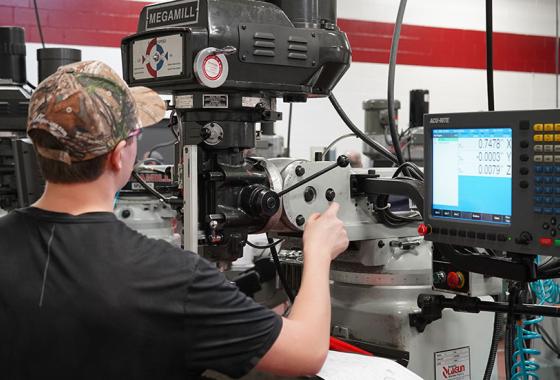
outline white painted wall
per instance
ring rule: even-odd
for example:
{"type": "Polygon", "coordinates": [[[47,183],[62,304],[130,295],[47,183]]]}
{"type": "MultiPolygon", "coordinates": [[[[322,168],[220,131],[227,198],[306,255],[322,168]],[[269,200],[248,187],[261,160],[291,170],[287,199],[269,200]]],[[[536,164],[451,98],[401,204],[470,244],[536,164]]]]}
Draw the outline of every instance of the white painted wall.
{"type": "MultiPolygon", "coordinates": [[[[399,65],[396,72],[395,95],[401,102],[401,128],[407,126],[409,110],[409,90],[414,89],[429,89],[431,97],[430,112],[482,111],[487,108],[485,71],[480,70],[399,65]]],[[[324,146],[340,135],[347,133],[347,129],[326,99],[314,99],[305,104],[295,104],[292,128],[292,157],[309,158],[309,146],[324,146]]],[[[553,108],[555,104],[555,75],[508,72],[498,71],[495,75],[495,97],[497,110],[544,108],[553,108]]],[[[409,0],[404,23],[419,25],[484,30],[484,0],[409,0]]],[[[555,32],[555,0],[494,0],[495,30],[501,32],[553,36],[555,32]]],[[[339,101],[357,126],[363,125],[362,101],[374,98],[386,98],[387,88],[387,65],[363,63],[354,63],[334,92],[339,101]]],[[[394,22],[399,0],[338,0],[338,17],[387,22],[394,22]]],[[[101,59],[121,74],[120,49],[84,46],[74,46],[82,50],[83,59],[101,59]]],[[[33,83],[37,82],[36,51],[40,44],[28,44],[28,78],[33,83]]],[[[352,149],[361,151],[361,143],[356,139],[346,139],[336,147],[339,154],[352,149]]],[[[288,107],[280,103],[280,110],[284,112],[284,121],[278,123],[277,132],[285,136],[287,129],[288,107]]]]}
{"type": "MultiPolygon", "coordinates": [[[[436,27],[479,30],[485,30],[485,0],[408,0],[403,23],[415,25],[423,25],[436,27]]],[[[500,32],[535,35],[555,35],[555,0],[493,0],[493,8],[494,30],[500,32]]],[[[337,0],[338,17],[391,23],[395,21],[400,0],[337,0]]]]}

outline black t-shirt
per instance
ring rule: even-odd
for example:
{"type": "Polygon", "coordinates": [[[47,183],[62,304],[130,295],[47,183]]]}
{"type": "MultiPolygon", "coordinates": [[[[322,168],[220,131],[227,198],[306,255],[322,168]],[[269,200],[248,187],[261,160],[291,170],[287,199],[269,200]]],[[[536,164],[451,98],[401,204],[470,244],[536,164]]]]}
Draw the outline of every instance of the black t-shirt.
{"type": "Polygon", "coordinates": [[[244,295],[208,262],[195,254],[178,249],[163,241],[150,239],[129,228],[110,213],[89,213],[77,216],[29,208],[15,211],[0,219],[0,379],[195,379],[203,370],[212,369],[234,377],[241,376],[250,370],[274,343],[281,329],[281,318],[244,295]]]}

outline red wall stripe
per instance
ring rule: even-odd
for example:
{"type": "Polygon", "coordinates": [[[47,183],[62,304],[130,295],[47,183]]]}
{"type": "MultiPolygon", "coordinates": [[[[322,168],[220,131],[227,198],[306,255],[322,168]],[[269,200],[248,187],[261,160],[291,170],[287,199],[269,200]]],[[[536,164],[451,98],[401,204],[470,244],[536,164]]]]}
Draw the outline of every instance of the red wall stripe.
{"type": "MultiPolygon", "coordinates": [[[[402,25],[397,63],[411,65],[481,69],[486,68],[485,33],[480,31],[427,27],[423,26],[402,25]]],[[[494,69],[499,70],[545,73],[555,73],[554,48],[555,39],[551,37],[522,35],[505,33],[494,33],[494,69]]],[[[353,60],[360,62],[388,63],[393,28],[393,24],[353,20],[341,19],[338,26],[347,33],[353,52],[353,60]]]]}
{"type": "MultiPolygon", "coordinates": [[[[140,11],[146,3],[123,0],[38,0],[45,39],[48,44],[62,44],[119,47],[122,38],[135,32],[140,11]]],[[[407,65],[480,69],[485,69],[485,39],[484,32],[478,31],[420,26],[404,25],[402,29],[397,63],[407,65]]],[[[511,71],[545,73],[554,73],[554,37],[533,36],[503,33],[494,33],[494,59],[495,69],[511,71]]],[[[393,24],[345,19],[339,19],[339,25],[347,34],[353,50],[353,62],[388,63],[393,24]]],[[[33,9],[33,0],[0,0],[0,25],[12,25],[23,26],[26,30],[26,38],[28,42],[40,42],[33,9]]]]}

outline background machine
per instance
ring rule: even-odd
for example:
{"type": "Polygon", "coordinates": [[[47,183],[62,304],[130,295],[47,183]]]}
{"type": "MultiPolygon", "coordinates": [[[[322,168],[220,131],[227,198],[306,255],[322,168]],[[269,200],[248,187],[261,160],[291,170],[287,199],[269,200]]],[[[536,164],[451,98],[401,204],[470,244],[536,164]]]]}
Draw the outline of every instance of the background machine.
{"type": "MultiPolygon", "coordinates": [[[[490,345],[491,319],[464,315],[437,321],[430,327],[415,318],[420,310],[416,304],[417,295],[431,289],[431,245],[418,235],[417,229],[424,209],[422,173],[413,163],[406,163],[397,168],[355,169],[348,167],[348,159],[342,155],[336,162],[314,162],[291,158],[252,158],[257,124],[270,135],[272,123],[282,118],[276,107],[276,98],[282,98],[286,102],[304,102],[309,99],[328,96],[338,113],[352,129],[352,125],[331,92],[350,65],[351,53],[347,37],[336,25],[336,0],[290,0],[258,1],[240,0],[184,0],[148,6],[141,12],[137,33],[122,40],[123,76],[130,85],[145,85],[170,96],[171,130],[176,140],[172,177],[175,188],[166,193],[151,189],[139,174],[134,179],[154,196],[171,205],[179,214],[184,248],[206,256],[225,271],[242,255],[252,233],[267,232],[270,245],[256,248],[270,248],[274,259],[281,243],[282,268],[277,268],[288,294],[297,291],[298,272],[301,268],[301,234],[309,214],[326,209],[332,200],[342,204],[340,215],[348,230],[351,246],[332,267],[333,334],[377,354],[394,358],[426,378],[434,378],[436,355],[440,368],[462,368],[475,378],[481,378],[490,345]],[[392,210],[389,196],[410,198],[414,204],[402,211],[392,210]],[[458,328],[486,332],[483,338],[448,333],[458,328]]],[[[366,141],[384,157],[394,161],[394,156],[384,147],[366,136],[366,141]]],[[[249,295],[259,288],[249,286],[249,295]]],[[[254,278],[266,277],[261,270],[254,278]]]]}

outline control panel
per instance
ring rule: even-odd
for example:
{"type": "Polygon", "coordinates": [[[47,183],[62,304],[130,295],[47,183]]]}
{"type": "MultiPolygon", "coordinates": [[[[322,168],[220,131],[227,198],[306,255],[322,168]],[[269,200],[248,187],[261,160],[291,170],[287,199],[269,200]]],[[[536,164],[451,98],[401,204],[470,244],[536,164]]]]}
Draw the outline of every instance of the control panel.
{"type": "Polygon", "coordinates": [[[555,110],[488,112],[425,115],[425,226],[420,230],[427,240],[455,245],[477,247],[528,254],[537,254],[554,256],[560,254],[560,111],[555,110]]]}

